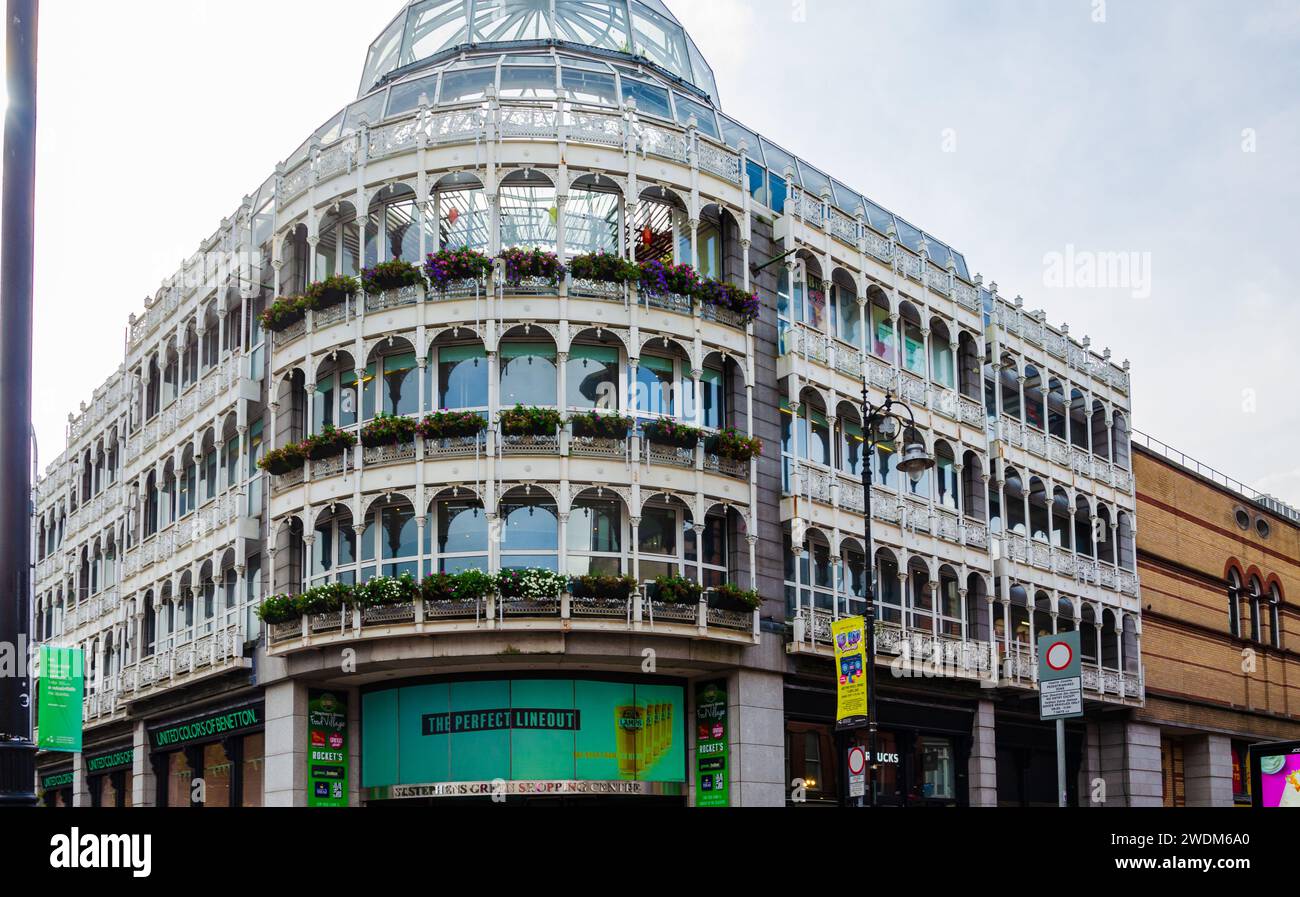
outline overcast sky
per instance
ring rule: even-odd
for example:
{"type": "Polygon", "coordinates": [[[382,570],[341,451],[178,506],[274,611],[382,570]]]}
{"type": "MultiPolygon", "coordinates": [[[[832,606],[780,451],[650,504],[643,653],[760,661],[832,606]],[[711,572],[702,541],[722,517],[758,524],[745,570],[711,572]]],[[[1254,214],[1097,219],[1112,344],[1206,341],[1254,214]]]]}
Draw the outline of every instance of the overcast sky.
{"type": "MultiPolygon", "coordinates": [[[[1300,2],[1280,0],[667,0],[715,68],[724,110],[963,252],[971,269],[1080,336],[1133,362],[1134,426],[1233,476],[1300,506],[1300,414],[1294,345],[1300,319],[1294,276],[1300,197],[1300,2]],[[1142,277],[1113,289],[1062,284],[1045,259],[1071,250],[1078,253],[1135,252],[1142,277]]],[[[122,363],[126,319],[313,130],[354,97],[367,46],[400,7],[400,0],[57,0],[42,5],[36,302],[35,412],[42,468],[64,450],[67,415],[122,363]]]]}

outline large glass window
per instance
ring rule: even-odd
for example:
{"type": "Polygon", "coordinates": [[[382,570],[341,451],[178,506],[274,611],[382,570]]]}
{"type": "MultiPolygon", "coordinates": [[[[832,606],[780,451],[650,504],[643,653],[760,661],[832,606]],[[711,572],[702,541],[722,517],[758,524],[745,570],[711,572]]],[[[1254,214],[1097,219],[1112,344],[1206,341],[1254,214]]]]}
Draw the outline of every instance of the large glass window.
{"type": "Polygon", "coordinates": [[[576,344],[571,347],[566,371],[567,389],[567,402],[569,409],[596,410],[618,410],[619,376],[619,350],[615,347],[576,344]]]}
{"type": "Polygon", "coordinates": [[[486,515],[480,503],[474,499],[454,500],[438,501],[426,527],[426,542],[436,539],[436,545],[426,544],[426,554],[433,556],[436,552],[439,572],[454,574],[470,569],[488,570],[489,536],[486,515]]]}
{"type": "Polygon", "coordinates": [[[439,243],[435,248],[449,250],[468,248],[483,252],[487,251],[489,244],[490,213],[483,189],[468,186],[461,189],[443,190],[437,194],[439,243]]]}
{"type": "Polygon", "coordinates": [[[621,198],[615,193],[576,188],[571,191],[565,211],[565,241],[567,254],[574,255],[602,252],[609,254],[619,254],[619,229],[621,198]]]}
{"type": "Polygon", "coordinates": [[[696,402],[694,379],[684,379],[683,384],[684,401],[682,414],[684,421],[691,422],[695,420],[697,403],[699,406],[700,426],[712,429],[721,429],[725,424],[725,398],[724,375],[720,370],[706,368],[701,371],[700,384],[700,394],[702,401],[696,402]]]}
{"type": "Polygon", "coordinates": [[[501,569],[545,568],[558,571],[558,514],[556,504],[548,497],[522,497],[516,494],[503,499],[499,508],[503,524],[501,569]]]}
{"type": "Polygon", "coordinates": [[[620,575],[622,571],[622,534],[619,502],[615,500],[581,499],[574,504],[568,521],[566,538],[568,573],[574,576],[593,574],[604,575],[620,575]]]}
{"type": "Polygon", "coordinates": [[[485,409],[489,406],[488,391],[488,366],[486,352],[481,344],[464,346],[449,346],[436,349],[436,364],[430,367],[436,367],[438,380],[437,395],[437,408],[454,410],[485,409]]]}
{"type": "Polygon", "coordinates": [[[643,415],[663,417],[672,417],[674,413],[675,383],[675,365],[673,359],[643,354],[637,367],[636,398],[636,410],[643,415]]]}
{"type": "Polygon", "coordinates": [[[418,413],[420,409],[419,403],[418,368],[415,354],[411,352],[386,357],[381,360],[382,376],[379,382],[381,391],[382,409],[385,414],[404,416],[418,413]]]}
{"type": "Polygon", "coordinates": [[[545,251],[555,252],[556,247],[558,214],[555,188],[538,176],[543,183],[524,185],[510,184],[501,188],[499,199],[500,211],[500,235],[502,248],[519,247],[527,249],[539,248],[545,251]]]}
{"type": "Polygon", "coordinates": [[[551,344],[514,342],[508,342],[501,345],[500,353],[501,375],[501,406],[507,409],[519,404],[527,406],[556,406],[557,379],[555,346],[551,344]]]}
{"type": "Polygon", "coordinates": [[[355,582],[355,534],[350,519],[324,521],[317,525],[311,551],[311,577],[313,585],[334,581],[348,583],[355,582]]]}

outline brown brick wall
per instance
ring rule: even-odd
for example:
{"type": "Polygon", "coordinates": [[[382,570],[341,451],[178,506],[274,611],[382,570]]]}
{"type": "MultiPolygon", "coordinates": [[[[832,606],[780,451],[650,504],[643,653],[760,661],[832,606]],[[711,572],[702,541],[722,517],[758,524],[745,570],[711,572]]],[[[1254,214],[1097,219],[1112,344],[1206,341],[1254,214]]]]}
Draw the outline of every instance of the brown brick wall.
{"type": "MultiPolygon", "coordinates": [[[[1300,527],[1263,511],[1204,479],[1140,449],[1134,452],[1134,471],[1137,488],[1137,541],[1143,610],[1143,656],[1149,704],[1139,717],[1188,727],[1257,735],[1264,738],[1300,738],[1300,581],[1300,527]],[[1231,563],[1248,575],[1257,573],[1262,584],[1277,583],[1283,598],[1281,614],[1282,651],[1230,636],[1225,573],[1231,563]],[[1251,515],[1251,530],[1242,531],[1233,518],[1238,507],[1251,515]],[[1272,529],[1267,540],[1255,533],[1254,519],[1262,516],[1272,529]]],[[[1248,611],[1242,610],[1242,631],[1250,634],[1248,611]]],[[[1265,641],[1268,635],[1266,603],[1263,606],[1265,641]]]]}

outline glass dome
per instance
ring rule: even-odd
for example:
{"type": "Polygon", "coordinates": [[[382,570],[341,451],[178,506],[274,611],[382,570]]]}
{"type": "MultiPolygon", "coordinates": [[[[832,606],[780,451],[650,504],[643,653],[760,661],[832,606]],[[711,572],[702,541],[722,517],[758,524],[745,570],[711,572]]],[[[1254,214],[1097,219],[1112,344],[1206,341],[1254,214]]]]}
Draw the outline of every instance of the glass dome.
{"type": "Polygon", "coordinates": [[[516,47],[554,43],[580,46],[644,59],[704,92],[716,106],[718,101],[715,77],[692,39],[661,0],[411,0],[370,48],[359,92],[363,97],[394,71],[407,70],[457,47],[497,45],[516,47]]]}

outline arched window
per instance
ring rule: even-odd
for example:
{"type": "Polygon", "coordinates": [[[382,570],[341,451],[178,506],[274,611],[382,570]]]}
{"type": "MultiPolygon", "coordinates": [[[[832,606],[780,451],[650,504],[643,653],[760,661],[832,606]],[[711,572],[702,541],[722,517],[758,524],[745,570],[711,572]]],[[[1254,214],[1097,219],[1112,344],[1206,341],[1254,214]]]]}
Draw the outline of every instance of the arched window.
{"type": "Polygon", "coordinates": [[[936,600],[937,627],[940,635],[961,640],[964,636],[963,613],[957,576],[951,567],[943,566],[939,572],[939,585],[935,596],[936,600]]]}
{"type": "Polygon", "coordinates": [[[431,199],[432,216],[437,222],[437,241],[428,246],[429,251],[469,248],[481,252],[487,252],[489,248],[490,209],[481,183],[472,175],[460,173],[442,177],[435,187],[431,199]]]}
{"type": "Polygon", "coordinates": [[[1027,424],[1042,432],[1045,428],[1044,398],[1042,378],[1037,368],[1032,365],[1027,365],[1025,369],[1024,398],[1024,419],[1027,424]]]}
{"type": "Polygon", "coordinates": [[[1117,516],[1118,559],[1120,568],[1131,571],[1136,571],[1135,540],[1131,518],[1128,513],[1122,511],[1117,516]]]}
{"type": "Polygon", "coordinates": [[[426,523],[426,555],[436,559],[435,567],[440,573],[455,574],[472,569],[487,571],[489,567],[489,525],[481,502],[474,496],[445,498],[434,502],[426,523]]]}
{"type": "Polygon", "coordinates": [[[1074,546],[1077,555],[1096,559],[1096,548],[1094,542],[1091,508],[1085,496],[1079,495],[1076,499],[1075,511],[1074,546]]]}
{"type": "Polygon", "coordinates": [[[1058,615],[1057,626],[1058,632],[1067,632],[1074,631],[1076,626],[1075,612],[1073,602],[1068,597],[1060,597],[1058,604],[1058,615]]]}
{"type": "Polygon", "coordinates": [[[547,493],[536,490],[515,489],[500,501],[499,513],[502,523],[501,566],[502,570],[536,568],[544,568],[558,571],[558,511],[555,501],[547,493]]]}
{"type": "Polygon", "coordinates": [[[936,490],[935,499],[937,504],[956,512],[959,508],[960,484],[958,480],[953,452],[946,442],[938,441],[935,446],[935,476],[936,490]]]}
{"type": "Polygon", "coordinates": [[[925,340],[922,331],[922,322],[916,307],[907,301],[900,304],[900,320],[902,333],[903,365],[905,370],[923,377],[926,372],[925,340]]]}
{"type": "Polygon", "coordinates": [[[1003,356],[999,379],[1001,384],[1002,404],[1002,413],[1011,420],[1018,421],[1022,419],[1022,410],[1019,374],[1015,361],[1009,356],[1003,356]]]}
{"type": "Polygon", "coordinates": [[[513,341],[501,343],[499,355],[501,371],[500,376],[500,403],[502,408],[510,408],[520,404],[527,406],[557,407],[557,356],[555,344],[551,342],[513,341]]]}
{"type": "Polygon", "coordinates": [[[857,291],[843,270],[838,268],[832,276],[832,294],[835,311],[836,336],[842,341],[860,350],[864,350],[862,320],[857,299],[857,291]]]}
{"type": "Polygon", "coordinates": [[[360,548],[361,582],[367,582],[376,576],[397,577],[409,572],[413,577],[418,575],[419,540],[415,512],[409,502],[397,499],[390,501],[377,501],[367,514],[360,548]]]}
{"type": "Polygon", "coordinates": [[[1238,572],[1234,569],[1228,569],[1228,586],[1227,590],[1229,631],[1232,636],[1241,638],[1240,604],[1242,596],[1242,584],[1238,572]]]}
{"type": "Polygon", "coordinates": [[[1027,524],[1026,519],[1024,485],[1019,473],[1012,469],[1008,469],[1003,490],[1006,519],[1006,531],[1011,534],[1023,536],[1027,535],[1027,524]]]}
{"type": "Polygon", "coordinates": [[[975,338],[968,332],[963,330],[958,337],[958,376],[960,392],[963,396],[977,402],[981,400],[982,388],[982,365],[983,355],[975,338]]]}
{"type": "Polygon", "coordinates": [[[984,482],[981,462],[975,452],[967,451],[963,458],[961,508],[968,519],[983,522],[987,520],[986,486],[984,482]]]}
{"type": "Polygon", "coordinates": [[[895,333],[887,295],[878,287],[872,286],[868,291],[868,305],[871,354],[885,363],[892,365],[895,361],[895,333]]]}
{"type": "Polygon", "coordinates": [[[1106,419],[1105,409],[1101,402],[1094,401],[1090,423],[1092,451],[1098,457],[1110,460],[1110,434],[1106,419]]]}
{"type": "Polygon", "coordinates": [[[530,250],[536,248],[549,252],[556,251],[557,217],[556,189],[550,179],[535,169],[511,172],[502,183],[499,195],[500,239],[502,248],[518,247],[530,250]]]}
{"type": "Polygon", "coordinates": [[[839,412],[838,434],[839,438],[838,469],[843,472],[859,480],[863,477],[864,469],[865,441],[857,410],[846,404],[841,404],[839,412]]]}
{"type": "Polygon", "coordinates": [[[1114,444],[1114,461],[1116,466],[1124,470],[1129,470],[1131,466],[1131,449],[1128,428],[1125,416],[1121,412],[1116,412],[1113,417],[1112,431],[1114,444]]]}
{"type": "Polygon", "coordinates": [[[1111,525],[1112,520],[1109,508],[1103,504],[1099,504],[1097,509],[1098,529],[1097,560],[1113,565],[1117,562],[1114,541],[1114,535],[1111,525]]]}
{"type": "Polygon", "coordinates": [[[1280,618],[1281,595],[1278,585],[1275,583],[1270,585],[1270,598],[1269,602],[1270,618],[1270,646],[1279,649],[1283,648],[1280,618]]]}
{"type": "Polygon", "coordinates": [[[876,574],[877,616],[880,621],[897,625],[902,624],[903,603],[902,588],[899,578],[898,562],[894,554],[887,549],[878,549],[876,557],[876,574]]]}
{"type": "Polygon", "coordinates": [[[310,583],[314,586],[329,582],[356,583],[356,537],[351,513],[344,511],[317,523],[311,551],[310,583]]]}
{"type": "Polygon", "coordinates": [[[1051,542],[1053,546],[1069,550],[1072,538],[1071,510],[1068,497],[1063,489],[1059,487],[1054,487],[1050,509],[1051,517],[1051,542]]]}
{"type": "Polygon", "coordinates": [[[602,252],[615,255],[622,255],[619,243],[622,197],[613,181],[598,174],[581,177],[571,189],[565,208],[565,234],[566,254],[572,256],[602,252]]]}
{"type": "Polygon", "coordinates": [[[943,319],[935,318],[930,321],[930,354],[931,380],[935,383],[951,389],[956,387],[956,373],[950,331],[943,319]]]}
{"type": "Polygon", "coordinates": [[[928,633],[933,631],[935,618],[934,593],[930,588],[930,573],[924,561],[914,557],[908,562],[908,590],[909,604],[911,612],[908,625],[912,629],[928,633]]]}
{"type": "Polygon", "coordinates": [[[1046,488],[1042,480],[1037,477],[1032,477],[1030,481],[1029,507],[1030,519],[1030,531],[1032,538],[1042,541],[1050,541],[1051,520],[1049,510],[1046,488]]]}
{"type": "Polygon", "coordinates": [[[624,573],[623,553],[622,504],[617,498],[604,498],[589,492],[575,499],[571,507],[566,533],[567,574],[574,576],[597,575],[618,576],[624,573]]]}
{"type": "Polygon", "coordinates": [[[1071,394],[1069,429],[1072,445],[1085,451],[1090,450],[1090,426],[1087,408],[1087,399],[1079,389],[1072,389],[1071,394]]]}
{"type": "Polygon", "coordinates": [[[1066,421],[1068,413],[1063,387],[1060,381],[1054,378],[1049,381],[1047,400],[1048,434],[1063,441],[1067,438],[1067,426],[1066,421]]]}
{"type": "Polygon", "coordinates": [[[1258,642],[1262,641],[1261,612],[1262,587],[1258,577],[1252,576],[1249,584],[1250,592],[1248,597],[1250,612],[1250,640],[1258,642]]]}

